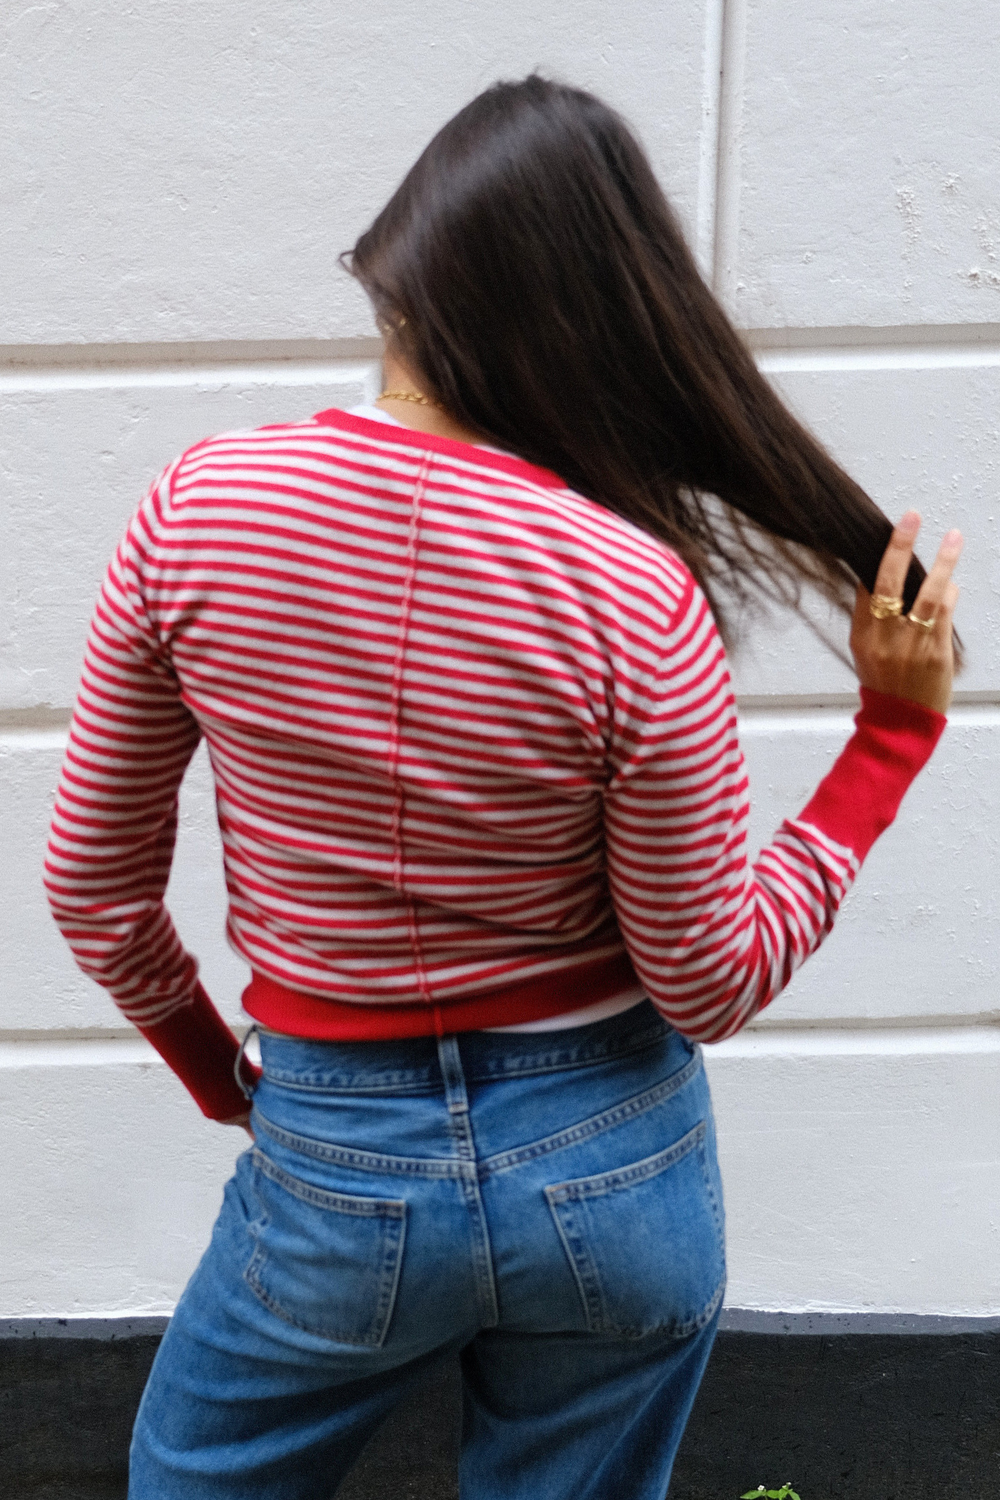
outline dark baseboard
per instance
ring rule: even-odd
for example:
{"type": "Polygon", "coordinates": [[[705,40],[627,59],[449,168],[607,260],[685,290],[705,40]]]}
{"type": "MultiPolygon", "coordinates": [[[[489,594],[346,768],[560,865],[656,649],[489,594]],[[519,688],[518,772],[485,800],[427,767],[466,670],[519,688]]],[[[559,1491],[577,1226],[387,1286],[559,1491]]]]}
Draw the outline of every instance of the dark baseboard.
{"type": "MultiPolygon", "coordinates": [[[[804,1500],[970,1500],[1000,1500],[1000,1328],[997,1320],[963,1320],[737,1312],[727,1314],[678,1457],[670,1500],[731,1500],[760,1483],[772,1487],[790,1479],[804,1500]]],[[[16,1320],[0,1325],[0,1495],[15,1500],[123,1500],[129,1430],[164,1319],[114,1320],[16,1320]]],[[[440,1365],[377,1435],[339,1494],[340,1500],[454,1500],[459,1386],[455,1364],[440,1365]]]]}

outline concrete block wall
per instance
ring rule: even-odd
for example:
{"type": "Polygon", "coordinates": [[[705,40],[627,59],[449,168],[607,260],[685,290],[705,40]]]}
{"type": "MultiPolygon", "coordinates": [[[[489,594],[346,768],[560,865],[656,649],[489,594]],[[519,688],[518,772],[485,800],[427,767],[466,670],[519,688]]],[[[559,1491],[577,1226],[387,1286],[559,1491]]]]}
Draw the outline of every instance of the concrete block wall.
{"type": "MultiPolygon", "coordinates": [[[[1000,1313],[1000,895],[1000,591],[996,500],[1000,382],[1000,158],[985,0],[869,6],[862,0],[700,0],[486,4],[481,0],[390,0],[356,11],[315,1],[223,0],[207,8],[182,0],[124,9],[105,0],[9,5],[0,19],[0,128],[8,144],[0,252],[6,294],[0,318],[0,930],[5,980],[0,1019],[0,1113],[7,1141],[0,1319],[167,1313],[203,1247],[241,1136],[205,1122],[153,1053],[73,965],[48,917],[39,883],[44,837],[89,611],[109,553],[150,479],[182,447],[212,431],[288,419],[377,390],[379,346],[368,307],[336,264],[434,129],[487,82],[537,67],[598,90],[635,123],[717,289],[785,396],[891,513],[917,504],[932,538],[953,522],[967,530],[961,625],[970,656],[945,744],[870,860],[827,947],[751,1030],[707,1053],[722,1138],[734,1308],[969,1315],[1000,1313]]],[[[849,732],[854,680],[801,626],[750,627],[735,666],[758,843],[803,802],[849,732]]],[[[224,896],[208,766],[200,753],[187,776],[170,902],[213,995],[235,1025],[246,971],[223,943],[224,896]]]]}

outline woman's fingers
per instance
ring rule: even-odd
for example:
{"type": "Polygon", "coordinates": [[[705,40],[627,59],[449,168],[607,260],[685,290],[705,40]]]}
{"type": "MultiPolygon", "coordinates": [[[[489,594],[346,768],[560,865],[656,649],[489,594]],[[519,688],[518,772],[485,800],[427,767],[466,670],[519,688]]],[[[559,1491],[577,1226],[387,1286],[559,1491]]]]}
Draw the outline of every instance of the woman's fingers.
{"type": "MultiPolygon", "coordinates": [[[[859,586],[850,641],[860,682],[866,686],[946,713],[950,701],[954,665],[952,619],[959,592],[951,576],[962,549],[962,535],[955,529],[945,535],[935,561],[920,589],[909,618],[872,605],[872,598],[859,586]]],[[[875,593],[894,599],[901,597],[920,517],[910,511],[895,529],[879,570],[875,593]]]]}
{"type": "Polygon", "coordinates": [[[885,597],[897,598],[902,596],[905,581],[912,558],[914,543],[922,522],[918,512],[908,511],[894,528],[878,570],[874,592],[885,597]]]}
{"type": "Polygon", "coordinates": [[[919,620],[934,620],[947,611],[946,601],[951,583],[951,575],[962,551],[963,539],[959,530],[951,530],[944,537],[935,560],[919,590],[911,613],[919,620]]]}

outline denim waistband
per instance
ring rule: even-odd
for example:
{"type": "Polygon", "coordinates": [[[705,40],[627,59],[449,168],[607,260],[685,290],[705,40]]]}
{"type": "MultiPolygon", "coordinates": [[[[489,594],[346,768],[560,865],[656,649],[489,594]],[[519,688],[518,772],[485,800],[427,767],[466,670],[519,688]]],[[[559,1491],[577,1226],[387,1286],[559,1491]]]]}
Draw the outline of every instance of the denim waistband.
{"type": "MultiPolygon", "coordinates": [[[[538,1074],[604,1063],[669,1039],[691,1054],[693,1047],[664,1021],[649,1000],[624,1012],[589,1025],[554,1032],[504,1033],[478,1031],[459,1033],[457,1039],[464,1076],[470,1082],[538,1074]]],[[[262,1030],[260,1038],[264,1076],[268,1081],[300,1088],[353,1092],[432,1091],[443,1086],[437,1040],[432,1037],[364,1042],[330,1042],[291,1037],[262,1030]]]]}

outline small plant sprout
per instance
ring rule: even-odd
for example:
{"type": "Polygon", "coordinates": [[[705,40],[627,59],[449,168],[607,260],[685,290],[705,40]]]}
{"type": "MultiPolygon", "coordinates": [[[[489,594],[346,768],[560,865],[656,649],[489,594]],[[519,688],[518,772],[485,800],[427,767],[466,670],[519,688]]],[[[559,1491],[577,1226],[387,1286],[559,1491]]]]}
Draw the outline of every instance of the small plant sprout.
{"type": "Polygon", "coordinates": [[[762,1484],[753,1490],[746,1492],[739,1500],[766,1500],[788,1500],[800,1500],[799,1496],[791,1486],[790,1482],[786,1482],[780,1488],[767,1490],[762,1484]]]}

